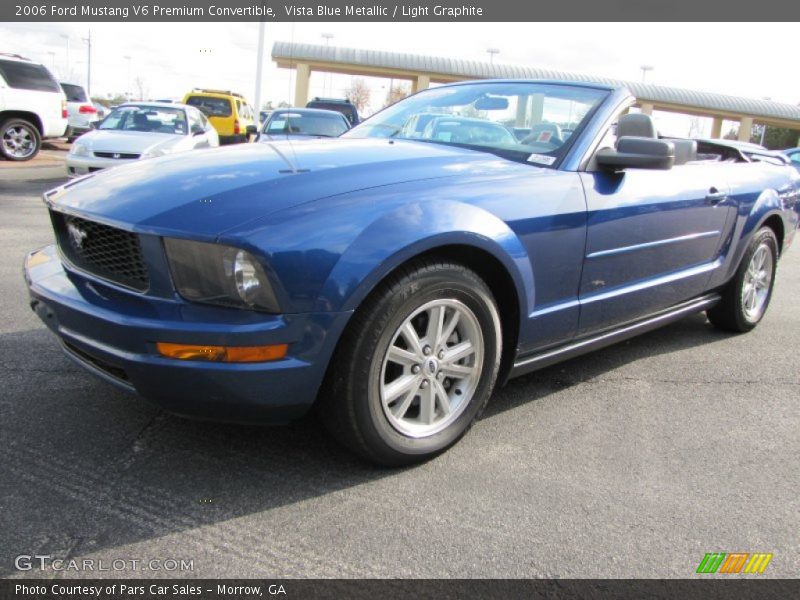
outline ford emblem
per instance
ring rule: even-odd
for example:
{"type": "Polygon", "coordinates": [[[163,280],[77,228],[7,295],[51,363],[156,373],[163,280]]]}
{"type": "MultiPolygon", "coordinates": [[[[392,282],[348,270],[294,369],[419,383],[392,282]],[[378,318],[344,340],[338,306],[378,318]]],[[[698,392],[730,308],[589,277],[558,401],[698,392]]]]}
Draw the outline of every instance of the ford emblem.
{"type": "Polygon", "coordinates": [[[67,230],[72,244],[78,249],[82,249],[85,241],[88,236],[87,232],[77,226],[73,223],[69,223],[67,226],[67,230]]]}

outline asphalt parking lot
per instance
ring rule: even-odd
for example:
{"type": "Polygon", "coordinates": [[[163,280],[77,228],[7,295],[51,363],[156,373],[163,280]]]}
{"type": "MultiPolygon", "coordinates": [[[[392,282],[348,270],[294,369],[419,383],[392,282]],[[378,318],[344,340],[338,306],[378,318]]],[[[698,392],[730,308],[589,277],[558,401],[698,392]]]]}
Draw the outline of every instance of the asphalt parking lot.
{"type": "Polygon", "coordinates": [[[19,175],[22,169],[0,169],[0,284],[2,292],[0,342],[0,449],[0,576],[400,577],[692,577],[705,552],[771,552],[775,556],[762,577],[797,577],[800,572],[800,369],[796,366],[800,352],[800,247],[792,248],[780,264],[776,291],[766,319],[751,335],[733,336],[714,331],[701,314],[640,338],[514,381],[496,393],[482,419],[454,449],[423,466],[397,471],[372,468],[341,449],[310,420],[284,427],[256,428],[187,421],[167,414],[88,375],[62,355],[54,339],[29,309],[20,265],[26,252],[53,239],[40,193],[56,184],[51,170],[19,175]],[[15,570],[16,555],[100,560],[192,560],[192,570],[99,572],[15,570]]]}

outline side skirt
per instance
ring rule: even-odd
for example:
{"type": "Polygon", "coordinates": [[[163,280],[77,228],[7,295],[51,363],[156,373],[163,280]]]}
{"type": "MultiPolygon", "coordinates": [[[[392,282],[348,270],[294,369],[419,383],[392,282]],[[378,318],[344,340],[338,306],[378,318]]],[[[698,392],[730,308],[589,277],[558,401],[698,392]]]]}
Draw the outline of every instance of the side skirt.
{"type": "Polygon", "coordinates": [[[713,293],[685,302],[631,323],[626,324],[611,330],[572,342],[557,348],[517,358],[510,373],[509,378],[520,376],[568,359],[605,347],[661,327],[695,313],[708,309],[718,302],[720,298],[719,294],[713,293]]]}

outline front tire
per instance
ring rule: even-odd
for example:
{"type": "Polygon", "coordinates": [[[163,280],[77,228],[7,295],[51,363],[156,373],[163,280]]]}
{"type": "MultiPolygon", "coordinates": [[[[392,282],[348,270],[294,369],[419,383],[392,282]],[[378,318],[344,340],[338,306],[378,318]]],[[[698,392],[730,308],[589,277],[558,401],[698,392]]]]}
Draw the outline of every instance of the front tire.
{"type": "Polygon", "coordinates": [[[31,123],[23,119],[11,118],[0,124],[0,153],[5,159],[13,161],[28,161],[37,155],[41,146],[41,137],[37,128],[31,123]]]}
{"type": "Polygon", "coordinates": [[[723,330],[742,333],[752,330],[762,319],[768,307],[773,292],[778,255],[778,241],[771,227],[762,227],[753,237],[735,275],[724,290],[720,302],[706,313],[712,325],[723,330]]]}
{"type": "Polygon", "coordinates": [[[445,450],[461,438],[483,410],[493,390],[499,368],[502,346],[500,320],[494,298],[483,280],[471,270],[459,264],[424,260],[402,268],[381,285],[357,311],[338,348],[330,367],[320,412],[328,429],[341,443],[372,462],[387,466],[400,466],[424,461],[445,450]]]}

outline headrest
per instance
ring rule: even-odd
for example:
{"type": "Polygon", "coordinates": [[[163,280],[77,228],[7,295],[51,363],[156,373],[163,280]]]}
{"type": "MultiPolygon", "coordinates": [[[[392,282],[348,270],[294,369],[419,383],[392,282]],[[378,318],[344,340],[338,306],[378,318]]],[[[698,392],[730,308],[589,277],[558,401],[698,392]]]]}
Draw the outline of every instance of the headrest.
{"type": "Polygon", "coordinates": [[[675,165],[680,165],[697,160],[697,143],[695,140],[677,139],[672,139],[669,141],[673,142],[675,149],[675,165]]]}
{"type": "Polygon", "coordinates": [[[636,137],[657,138],[656,130],[652,118],[648,115],[638,113],[624,114],[619,118],[617,128],[617,138],[624,137],[636,137]]]}

